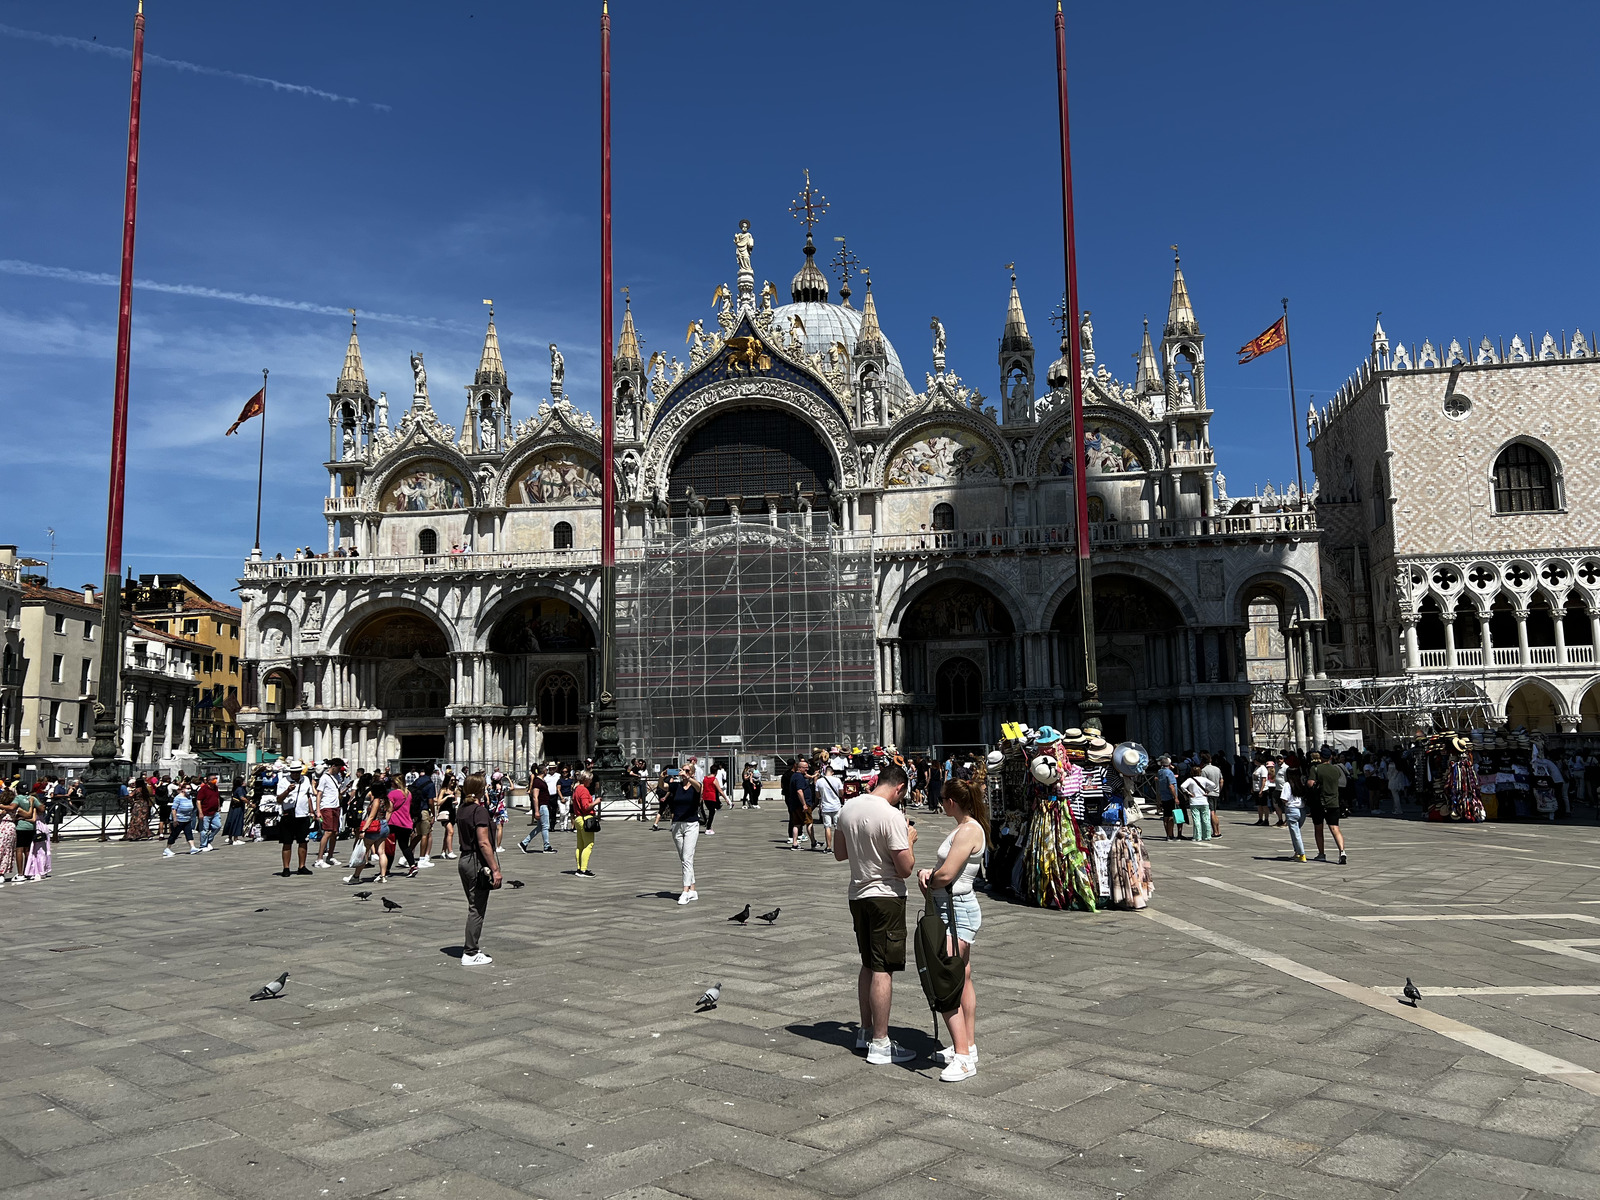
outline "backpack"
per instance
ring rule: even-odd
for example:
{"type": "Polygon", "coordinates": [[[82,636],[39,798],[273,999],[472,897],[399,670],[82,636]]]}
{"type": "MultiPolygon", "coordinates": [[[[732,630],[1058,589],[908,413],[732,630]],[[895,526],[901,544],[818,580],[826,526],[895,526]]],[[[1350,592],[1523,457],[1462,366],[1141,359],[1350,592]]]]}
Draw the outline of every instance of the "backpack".
{"type": "Polygon", "coordinates": [[[947,941],[955,939],[957,929],[953,901],[949,900],[949,930],[934,906],[933,894],[931,888],[926,897],[924,913],[917,923],[914,940],[918,977],[935,1019],[936,1031],[938,1015],[958,1010],[965,984],[966,967],[959,953],[946,950],[947,941]]]}

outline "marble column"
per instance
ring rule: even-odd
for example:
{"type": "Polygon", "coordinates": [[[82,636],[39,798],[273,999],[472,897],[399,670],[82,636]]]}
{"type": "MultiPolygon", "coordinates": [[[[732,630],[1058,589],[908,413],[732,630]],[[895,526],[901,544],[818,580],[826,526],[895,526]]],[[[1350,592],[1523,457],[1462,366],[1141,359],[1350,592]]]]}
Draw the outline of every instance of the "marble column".
{"type": "Polygon", "coordinates": [[[1296,705],[1293,709],[1293,729],[1296,747],[1302,754],[1308,750],[1307,739],[1307,729],[1305,708],[1296,705]]]}
{"type": "Polygon", "coordinates": [[[1520,608],[1514,611],[1516,623],[1518,648],[1518,657],[1520,665],[1527,666],[1530,658],[1527,625],[1528,610],[1520,608]]]}
{"type": "Polygon", "coordinates": [[[1404,641],[1404,655],[1406,669],[1415,671],[1420,665],[1420,655],[1416,627],[1414,618],[1404,617],[1402,621],[1402,634],[1404,641]]]}
{"type": "Polygon", "coordinates": [[[1454,669],[1457,665],[1457,650],[1453,620],[1445,620],[1444,625],[1446,648],[1446,665],[1454,669]]]}
{"type": "Polygon", "coordinates": [[[1320,704],[1312,707],[1311,716],[1312,722],[1311,727],[1312,749],[1319,748],[1325,744],[1326,738],[1326,733],[1324,709],[1320,704]]]}

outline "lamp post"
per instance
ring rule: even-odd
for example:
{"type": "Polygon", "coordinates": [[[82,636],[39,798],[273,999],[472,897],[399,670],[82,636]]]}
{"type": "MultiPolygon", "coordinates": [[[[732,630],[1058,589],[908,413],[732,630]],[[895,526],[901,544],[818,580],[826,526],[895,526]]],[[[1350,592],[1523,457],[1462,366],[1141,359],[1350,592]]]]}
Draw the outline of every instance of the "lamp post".
{"type": "Polygon", "coordinates": [[[84,775],[85,807],[101,817],[101,840],[107,840],[106,823],[110,812],[122,810],[121,785],[132,765],[120,756],[120,677],[122,641],[121,569],[126,463],[132,279],[136,216],[142,70],[145,23],[141,0],[135,17],[125,191],[106,544],[102,596],[101,661],[96,699],[92,757],[84,775]]]}

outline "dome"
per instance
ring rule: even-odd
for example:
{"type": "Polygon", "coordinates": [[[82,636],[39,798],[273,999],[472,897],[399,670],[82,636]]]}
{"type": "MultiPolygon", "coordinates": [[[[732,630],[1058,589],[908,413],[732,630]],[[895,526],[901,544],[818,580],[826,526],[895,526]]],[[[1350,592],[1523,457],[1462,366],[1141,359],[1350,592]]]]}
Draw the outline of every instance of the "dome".
{"type": "MultiPolygon", "coordinates": [[[[835,343],[842,342],[854,357],[863,314],[854,308],[823,302],[805,301],[781,306],[774,310],[773,330],[776,335],[786,338],[794,316],[799,316],[805,328],[803,355],[808,358],[813,353],[819,354],[826,362],[828,351],[835,343]]],[[[891,342],[884,336],[885,355],[887,363],[884,382],[890,398],[891,410],[902,408],[915,394],[905,375],[896,351],[891,342]]]]}

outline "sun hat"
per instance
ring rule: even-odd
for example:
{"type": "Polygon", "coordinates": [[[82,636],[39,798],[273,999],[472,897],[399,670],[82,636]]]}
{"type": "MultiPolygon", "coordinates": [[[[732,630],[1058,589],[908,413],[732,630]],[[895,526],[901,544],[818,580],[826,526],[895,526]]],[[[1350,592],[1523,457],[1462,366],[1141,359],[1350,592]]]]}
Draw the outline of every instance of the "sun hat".
{"type": "Polygon", "coordinates": [[[1049,725],[1045,725],[1040,727],[1034,740],[1036,745],[1041,746],[1052,745],[1062,739],[1062,734],[1049,725]]]}

